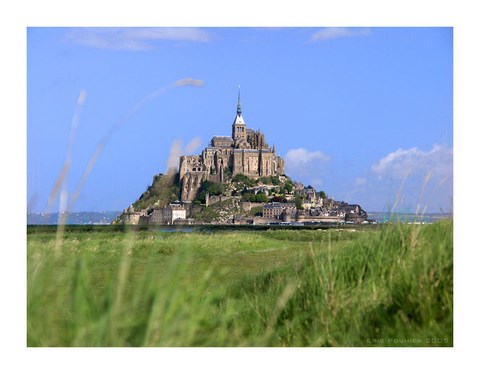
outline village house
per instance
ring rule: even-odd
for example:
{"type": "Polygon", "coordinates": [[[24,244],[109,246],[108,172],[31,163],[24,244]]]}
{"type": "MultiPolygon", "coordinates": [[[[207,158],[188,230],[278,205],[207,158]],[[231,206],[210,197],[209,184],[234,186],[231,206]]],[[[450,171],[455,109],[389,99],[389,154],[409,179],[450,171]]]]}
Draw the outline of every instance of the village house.
{"type": "Polygon", "coordinates": [[[271,203],[263,205],[262,216],[265,218],[282,219],[284,212],[290,214],[296,213],[296,207],[295,203],[284,203],[275,202],[271,203]]]}
{"type": "Polygon", "coordinates": [[[178,201],[174,201],[176,202],[171,203],[162,209],[154,209],[146,218],[147,224],[166,224],[170,225],[175,223],[175,221],[180,220],[186,220],[186,210],[183,204],[178,201]]]}
{"type": "Polygon", "coordinates": [[[150,224],[163,224],[165,223],[164,216],[164,209],[154,209],[147,218],[147,222],[150,224]]]}
{"type": "Polygon", "coordinates": [[[184,207],[181,203],[177,201],[168,205],[164,210],[164,220],[165,220],[167,224],[173,224],[178,219],[186,219],[186,211],[184,207]]]}

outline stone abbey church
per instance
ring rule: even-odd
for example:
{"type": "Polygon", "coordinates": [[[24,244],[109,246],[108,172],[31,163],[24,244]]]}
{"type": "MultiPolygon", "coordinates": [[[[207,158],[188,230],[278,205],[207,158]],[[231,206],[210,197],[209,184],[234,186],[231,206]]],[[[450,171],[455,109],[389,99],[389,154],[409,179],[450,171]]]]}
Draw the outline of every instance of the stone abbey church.
{"type": "Polygon", "coordinates": [[[275,146],[271,147],[266,143],[264,133],[247,128],[242,113],[239,92],[236,116],[232,125],[232,136],[214,136],[209,145],[203,150],[201,155],[191,156],[181,156],[179,163],[179,176],[181,184],[181,200],[186,202],[194,200],[203,181],[208,180],[214,182],[224,182],[227,176],[234,176],[240,173],[252,178],[268,176],[278,176],[284,174],[284,161],[281,157],[276,155],[275,146]]]}

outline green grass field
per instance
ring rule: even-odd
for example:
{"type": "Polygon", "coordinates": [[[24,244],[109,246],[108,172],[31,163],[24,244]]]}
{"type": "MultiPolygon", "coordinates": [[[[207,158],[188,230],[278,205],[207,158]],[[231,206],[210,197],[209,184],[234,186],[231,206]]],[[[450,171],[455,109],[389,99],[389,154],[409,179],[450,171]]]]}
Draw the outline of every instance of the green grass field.
{"type": "Polygon", "coordinates": [[[367,229],[287,230],[168,233],[148,230],[124,231],[108,227],[89,230],[68,227],[60,238],[51,228],[28,227],[27,239],[27,346],[185,346],[232,347],[381,346],[453,346],[453,220],[445,220],[429,225],[389,224],[367,229]]]}

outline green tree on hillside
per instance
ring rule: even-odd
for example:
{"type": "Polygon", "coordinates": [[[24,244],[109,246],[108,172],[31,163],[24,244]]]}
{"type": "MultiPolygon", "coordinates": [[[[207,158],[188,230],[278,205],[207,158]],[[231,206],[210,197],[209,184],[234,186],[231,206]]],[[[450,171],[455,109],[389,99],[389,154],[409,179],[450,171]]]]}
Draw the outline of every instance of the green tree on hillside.
{"type": "Polygon", "coordinates": [[[229,167],[225,167],[224,170],[224,174],[227,179],[230,179],[232,176],[232,172],[229,167]]]}
{"type": "Polygon", "coordinates": [[[291,193],[293,191],[294,187],[293,183],[289,180],[287,180],[284,185],[284,189],[287,193],[291,193]]]}
{"type": "Polygon", "coordinates": [[[202,203],[206,203],[206,197],[207,193],[211,196],[218,196],[222,195],[225,191],[225,185],[222,183],[217,183],[206,180],[201,183],[201,186],[196,199],[197,200],[202,203]]]}
{"type": "Polygon", "coordinates": [[[279,185],[280,183],[280,179],[276,176],[271,176],[271,183],[274,185],[279,185]]]}
{"type": "Polygon", "coordinates": [[[268,202],[268,198],[266,194],[264,193],[257,193],[257,194],[253,196],[255,196],[255,202],[264,203],[268,202]]]}
{"type": "Polygon", "coordinates": [[[258,193],[256,194],[248,192],[242,195],[242,201],[256,202],[261,203],[267,203],[269,200],[268,196],[264,193],[258,193]]]}
{"type": "Polygon", "coordinates": [[[300,210],[304,209],[303,204],[303,200],[301,196],[296,196],[294,201],[297,209],[300,210]]]}
{"type": "Polygon", "coordinates": [[[225,191],[225,185],[222,183],[211,182],[211,181],[206,180],[201,183],[201,186],[200,191],[203,192],[208,193],[213,196],[218,196],[222,195],[225,191]]]}
{"type": "Polygon", "coordinates": [[[241,173],[238,173],[240,174],[236,174],[232,179],[232,182],[242,184],[247,187],[251,187],[255,185],[256,184],[254,180],[241,173]]]}
{"type": "Polygon", "coordinates": [[[242,196],[241,200],[244,201],[251,201],[252,197],[252,194],[248,192],[246,192],[242,194],[242,196]]]}

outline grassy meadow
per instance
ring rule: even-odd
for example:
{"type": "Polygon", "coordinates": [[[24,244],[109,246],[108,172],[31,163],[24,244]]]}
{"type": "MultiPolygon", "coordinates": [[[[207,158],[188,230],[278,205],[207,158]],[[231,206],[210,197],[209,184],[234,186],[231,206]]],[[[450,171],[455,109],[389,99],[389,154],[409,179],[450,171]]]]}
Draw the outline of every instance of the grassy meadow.
{"type": "Polygon", "coordinates": [[[67,227],[59,236],[52,227],[32,226],[27,227],[27,343],[29,347],[44,346],[111,347],[122,346],[293,347],[453,346],[453,220],[444,220],[428,225],[389,224],[376,226],[321,230],[297,230],[233,231],[174,233],[149,230],[123,230],[112,227],[89,228],[67,227]]]}

